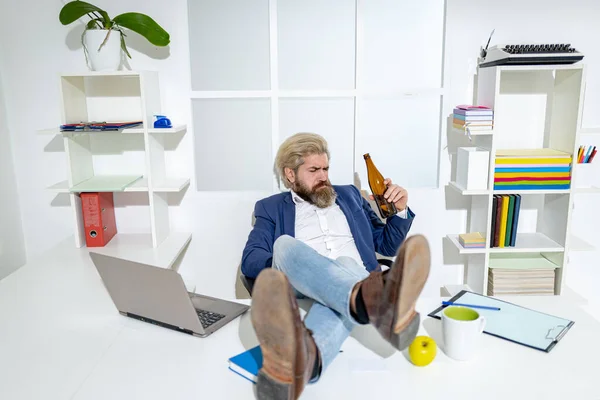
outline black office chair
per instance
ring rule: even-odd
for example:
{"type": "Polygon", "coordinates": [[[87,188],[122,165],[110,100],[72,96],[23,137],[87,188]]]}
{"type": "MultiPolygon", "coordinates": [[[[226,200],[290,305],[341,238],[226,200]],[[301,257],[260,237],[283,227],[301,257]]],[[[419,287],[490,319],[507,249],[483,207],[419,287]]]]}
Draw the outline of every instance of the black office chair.
{"type": "Polygon", "coordinates": [[[252,292],[255,281],[255,278],[246,277],[245,275],[241,274],[240,277],[240,279],[244,287],[248,292],[250,296],[252,296],[252,292]]]}
{"type": "MultiPolygon", "coordinates": [[[[241,274],[240,279],[244,287],[248,292],[250,296],[252,296],[252,292],[255,281],[255,278],[251,278],[241,274]]],[[[391,268],[392,264],[392,260],[388,259],[377,259],[378,263],[381,265],[388,266],[386,267],[391,268]]]]}

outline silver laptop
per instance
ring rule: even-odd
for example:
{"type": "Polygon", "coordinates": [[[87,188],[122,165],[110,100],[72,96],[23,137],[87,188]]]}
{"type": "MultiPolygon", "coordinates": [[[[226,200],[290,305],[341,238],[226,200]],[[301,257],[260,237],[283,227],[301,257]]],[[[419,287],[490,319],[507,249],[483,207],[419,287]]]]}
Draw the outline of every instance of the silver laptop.
{"type": "Polygon", "coordinates": [[[249,306],[220,299],[187,292],[185,285],[180,275],[175,271],[95,253],[90,252],[90,256],[100,275],[117,309],[122,315],[170,329],[200,337],[205,337],[211,334],[248,310],[249,306]]]}

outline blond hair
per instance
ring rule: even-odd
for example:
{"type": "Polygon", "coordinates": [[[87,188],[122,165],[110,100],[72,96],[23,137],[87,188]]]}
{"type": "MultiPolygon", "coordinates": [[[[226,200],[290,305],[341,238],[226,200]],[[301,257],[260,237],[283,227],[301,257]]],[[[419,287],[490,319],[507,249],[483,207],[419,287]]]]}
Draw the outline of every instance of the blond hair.
{"type": "Polygon", "coordinates": [[[326,154],[329,160],[330,156],[326,140],[318,134],[310,133],[296,133],[284,141],[279,148],[276,157],[274,167],[274,171],[278,179],[282,181],[286,188],[291,188],[291,184],[286,177],[285,172],[285,168],[291,168],[296,174],[300,165],[304,164],[304,157],[316,154],[326,154]]]}

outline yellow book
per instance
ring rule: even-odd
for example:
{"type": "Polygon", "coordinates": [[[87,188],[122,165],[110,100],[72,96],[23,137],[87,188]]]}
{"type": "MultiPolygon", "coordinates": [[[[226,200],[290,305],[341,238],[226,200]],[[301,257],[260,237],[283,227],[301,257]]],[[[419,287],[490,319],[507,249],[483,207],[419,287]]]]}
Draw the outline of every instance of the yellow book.
{"type": "Polygon", "coordinates": [[[480,232],[470,232],[472,233],[460,234],[459,235],[460,239],[465,243],[485,243],[485,239],[480,232]]]}
{"type": "Polygon", "coordinates": [[[562,157],[560,158],[496,158],[495,163],[498,164],[513,164],[517,165],[524,164],[546,164],[567,165],[571,163],[571,158],[562,157]]]}
{"type": "Polygon", "coordinates": [[[510,200],[509,196],[502,196],[502,207],[501,224],[500,228],[499,247],[501,247],[502,248],[506,246],[504,245],[506,237],[506,229],[508,216],[509,200],[510,200]]]}
{"type": "Polygon", "coordinates": [[[563,157],[567,156],[570,157],[572,153],[569,153],[549,148],[541,148],[537,149],[502,149],[496,150],[496,157],[563,157]]]}

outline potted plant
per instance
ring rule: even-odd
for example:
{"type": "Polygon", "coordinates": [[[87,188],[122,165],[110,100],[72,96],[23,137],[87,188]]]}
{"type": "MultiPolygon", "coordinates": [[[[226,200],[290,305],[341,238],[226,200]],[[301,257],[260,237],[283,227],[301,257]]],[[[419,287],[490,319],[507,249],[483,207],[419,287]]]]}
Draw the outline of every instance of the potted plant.
{"type": "Polygon", "coordinates": [[[82,17],[87,15],[90,19],[86,24],[82,37],[82,42],[86,59],[91,69],[96,71],[105,70],[116,70],[120,68],[122,51],[131,59],[131,55],[126,47],[124,27],[136,32],[145,38],[152,44],[158,46],[167,46],[170,41],[170,36],[161,26],[150,17],[144,14],[133,12],[123,13],[111,19],[107,12],[89,3],[77,0],[66,3],[60,11],[59,20],[64,25],[68,25],[82,17]]]}

